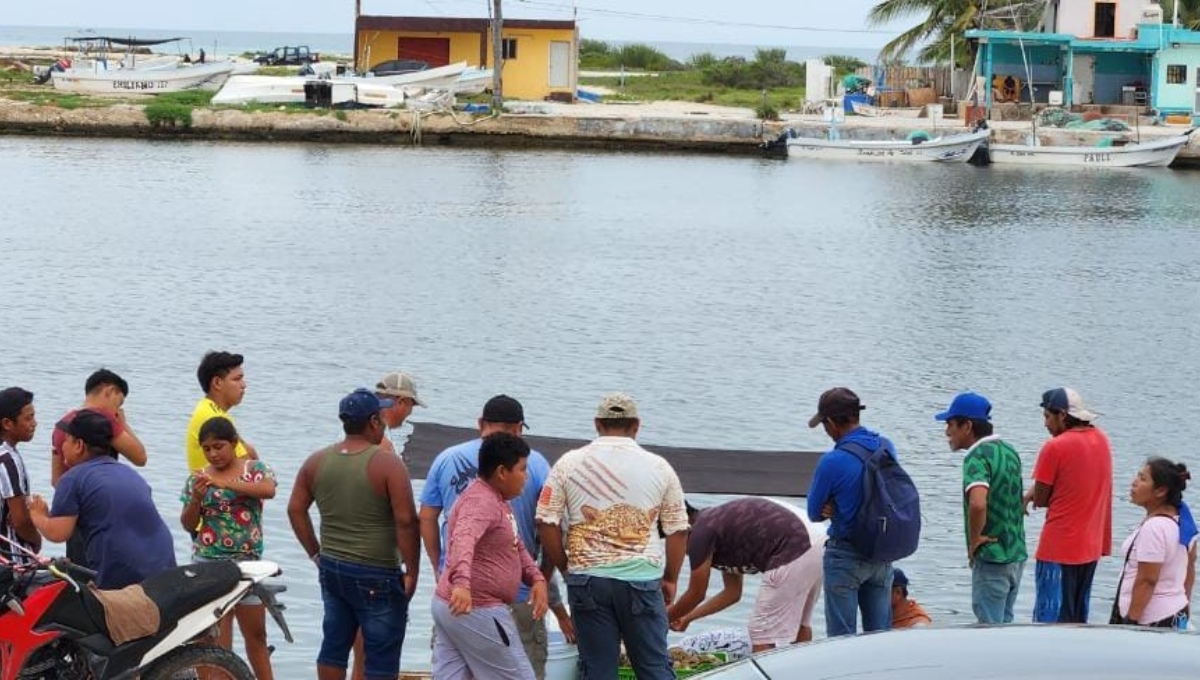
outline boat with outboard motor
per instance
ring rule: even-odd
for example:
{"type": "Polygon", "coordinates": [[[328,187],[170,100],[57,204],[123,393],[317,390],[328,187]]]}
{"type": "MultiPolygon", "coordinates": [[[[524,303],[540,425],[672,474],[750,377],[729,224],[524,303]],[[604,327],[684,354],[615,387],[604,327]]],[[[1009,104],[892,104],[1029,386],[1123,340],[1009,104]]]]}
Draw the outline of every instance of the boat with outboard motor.
{"type": "Polygon", "coordinates": [[[98,94],[123,94],[128,93],[155,94],[193,89],[218,90],[234,70],[235,64],[231,61],[214,61],[193,63],[166,55],[145,55],[138,53],[139,49],[180,42],[185,38],[145,39],[90,35],[66,39],[77,46],[77,56],[71,60],[64,59],[50,69],[49,76],[55,89],[67,92],[98,94]],[[123,51],[123,55],[116,59],[112,55],[123,51]]]}

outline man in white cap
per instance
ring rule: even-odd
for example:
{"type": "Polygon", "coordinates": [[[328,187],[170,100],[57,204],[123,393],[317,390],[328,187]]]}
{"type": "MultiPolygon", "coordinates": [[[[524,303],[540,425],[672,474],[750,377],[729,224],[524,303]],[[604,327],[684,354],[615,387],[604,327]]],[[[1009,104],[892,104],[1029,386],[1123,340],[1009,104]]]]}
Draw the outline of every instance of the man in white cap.
{"type": "Polygon", "coordinates": [[[1090,591],[1099,557],[1111,555],[1112,517],[1112,456],[1108,437],[1092,423],[1098,415],[1087,408],[1077,391],[1069,388],[1057,388],[1044,392],[1041,403],[1045,425],[1051,436],[1039,453],[1033,474],[1034,485],[1024,496],[1024,503],[1048,509],[1036,553],[1034,622],[1062,622],[1087,623],[1090,591]]]}
{"type": "Polygon", "coordinates": [[[397,371],[386,375],[376,384],[374,391],[376,395],[382,399],[390,401],[392,405],[382,410],[380,414],[389,432],[389,436],[386,440],[394,452],[400,453],[401,447],[391,440],[390,433],[395,431],[402,427],[415,406],[427,406],[419,397],[414,379],[407,373],[397,371]]]}
{"type": "Polygon", "coordinates": [[[667,647],[667,606],[674,601],[677,580],[687,545],[688,524],[680,481],[667,460],[640,447],[635,440],[640,424],[636,402],[625,394],[611,394],[601,401],[594,422],[599,437],[586,446],[564,454],[554,465],[538,502],[536,516],[546,556],[566,576],[568,598],[578,638],[579,661],[584,678],[617,678],[620,645],[622,641],[639,680],[673,680],[675,675],[667,647]],[[667,540],[665,561],[658,539],[659,525],[667,540]],[[568,529],[565,549],[561,524],[565,519],[568,529]]]}

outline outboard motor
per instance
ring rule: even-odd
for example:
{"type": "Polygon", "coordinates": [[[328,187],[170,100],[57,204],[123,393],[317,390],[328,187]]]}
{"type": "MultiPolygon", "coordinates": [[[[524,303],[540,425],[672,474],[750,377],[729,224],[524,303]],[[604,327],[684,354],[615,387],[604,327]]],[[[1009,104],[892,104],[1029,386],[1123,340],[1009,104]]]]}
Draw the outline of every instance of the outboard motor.
{"type": "Polygon", "coordinates": [[[778,137],[773,140],[764,141],[759,147],[763,149],[765,157],[772,158],[787,158],[787,146],[788,140],[796,136],[795,131],[791,128],[787,128],[780,133],[778,137]]]}
{"type": "MultiPolygon", "coordinates": [[[[969,164],[981,167],[990,165],[990,153],[987,139],[985,139],[968,161],[969,164]]],[[[972,132],[976,132],[989,129],[986,119],[981,118],[975,122],[972,128],[972,132]]]]}

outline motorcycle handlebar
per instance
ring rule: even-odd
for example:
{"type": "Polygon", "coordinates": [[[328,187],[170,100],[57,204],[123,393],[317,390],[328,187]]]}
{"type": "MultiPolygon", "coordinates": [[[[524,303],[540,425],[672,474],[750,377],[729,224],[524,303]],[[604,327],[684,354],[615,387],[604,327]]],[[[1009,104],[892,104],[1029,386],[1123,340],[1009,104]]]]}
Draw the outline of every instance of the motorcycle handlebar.
{"type": "Polygon", "coordinates": [[[50,565],[57,569],[70,575],[90,581],[95,579],[97,572],[93,570],[78,565],[65,558],[58,558],[51,561],[50,565]]]}

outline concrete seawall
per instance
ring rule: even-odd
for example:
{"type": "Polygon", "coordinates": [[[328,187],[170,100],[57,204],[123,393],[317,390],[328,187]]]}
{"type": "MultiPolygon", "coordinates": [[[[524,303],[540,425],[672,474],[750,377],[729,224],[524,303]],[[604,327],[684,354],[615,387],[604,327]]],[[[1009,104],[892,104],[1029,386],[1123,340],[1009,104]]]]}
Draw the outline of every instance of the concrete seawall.
{"type": "MultiPolygon", "coordinates": [[[[536,112],[476,118],[462,113],[417,114],[405,110],[307,111],[247,111],[232,109],[194,109],[190,126],[151,126],[141,105],[119,104],[105,107],[66,109],[0,100],[0,134],[255,141],[281,141],[411,145],[415,144],[542,148],[591,148],[760,155],[760,144],[790,127],[802,136],[825,137],[826,127],[818,116],[787,115],[783,121],[765,122],[755,119],[749,110],[670,103],[623,106],[537,105],[536,112]]],[[[955,118],[936,123],[928,119],[892,116],[877,118],[851,118],[839,127],[842,138],[883,139],[904,137],[916,130],[945,135],[967,131],[955,118]]],[[[1137,132],[1123,133],[1038,129],[1042,145],[1092,146],[1104,137],[1153,138],[1181,134],[1185,128],[1147,125],[1137,132]]],[[[1027,122],[1004,121],[993,123],[993,140],[998,143],[1021,144],[1033,130],[1027,122]]],[[[1175,164],[1200,167],[1200,135],[1195,135],[1175,164]]]]}

